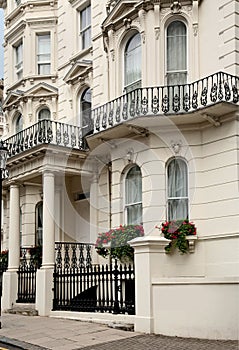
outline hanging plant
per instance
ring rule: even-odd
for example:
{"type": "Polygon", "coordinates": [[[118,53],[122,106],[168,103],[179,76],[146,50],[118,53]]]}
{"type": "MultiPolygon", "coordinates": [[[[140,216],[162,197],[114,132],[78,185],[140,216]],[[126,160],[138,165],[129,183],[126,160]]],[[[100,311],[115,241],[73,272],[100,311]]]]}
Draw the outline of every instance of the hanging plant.
{"type": "Polygon", "coordinates": [[[8,250],[5,250],[1,252],[0,255],[0,272],[6,271],[8,266],[8,257],[9,253],[8,250]]]}
{"type": "Polygon", "coordinates": [[[133,262],[134,256],[134,250],[127,242],[135,238],[139,237],[144,236],[144,230],[142,225],[124,225],[123,227],[121,224],[119,228],[109,230],[109,231],[99,234],[95,246],[96,250],[99,255],[105,258],[110,255],[113,258],[118,259],[122,262],[133,262]]]}
{"type": "Polygon", "coordinates": [[[189,244],[187,239],[187,235],[188,236],[196,235],[196,229],[195,224],[186,219],[187,220],[183,220],[167,221],[163,223],[162,223],[161,227],[158,227],[161,231],[165,238],[171,240],[171,241],[165,248],[165,249],[167,253],[171,252],[173,248],[177,248],[182,254],[188,253],[189,251],[189,244]]]}

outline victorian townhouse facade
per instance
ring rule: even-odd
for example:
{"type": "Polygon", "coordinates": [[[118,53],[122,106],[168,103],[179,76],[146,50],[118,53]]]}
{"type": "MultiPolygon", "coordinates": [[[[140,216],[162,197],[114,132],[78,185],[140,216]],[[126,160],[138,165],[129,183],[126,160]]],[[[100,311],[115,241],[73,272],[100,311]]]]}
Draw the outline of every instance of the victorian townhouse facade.
{"type": "MultiPolygon", "coordinates": [[[[238,95],[238,24],[239,2],[235,0],[0,0],[0,5],[4,10],[4,92],[3,109],[5,124],[2,138],[8,149],[8,176],[3,183],[3,199],[4,219],[2,231],[2,248],[8,250],[8,267],[3,276],[2,308],[7,311],[22,301],[19,286],[23,259],[27,265],[28,247],[42,246],[42,262],[36,272],[35,287],[34,306],[41,316],[68,315],[97,320],[110,319],[134,324],[137,331],[170,335],[222,339],[236,339],[238,335],[239,180],[238,95]],[[80,291],[84,294],[89,289],[99,296],[109,281],[107,276],[100,288],[99,266],[108,261],[98,256],[91,244],[95,243],[99,232],[105,232],[120,225],[143,223],[145,235],[131,243],[135,252],[135,307],[129,312],[112,313],[108,307],[108,294],[101,298],[102,311],[98,307],[98,301],[85,310],[75,307],[82,297],[74,283],[77,261],[86,253],[91,265],[98,266],[94,271],[94,285],[86,286],[80,291]],[[189,243],[190,253],[181,255],[177,251],[167,255],[164,248],[168,243],[157,228],[163,221],[189,219],[197,227],[197,235],[189,243]],[[67,282],[56,291],[60,279],[56,272],[56,265],[60,269],[64,265],[70,273],[67,282]],[[58,300],[66,294],[71,296],[59,307],[58,300]]],[[[114,297],[133,287],[127,284],[126,272],[121,277],[121,288],[114,287],[114,297]]],[[[119,311],[122,303],[120,299],[114,309],[119,311]]]]}

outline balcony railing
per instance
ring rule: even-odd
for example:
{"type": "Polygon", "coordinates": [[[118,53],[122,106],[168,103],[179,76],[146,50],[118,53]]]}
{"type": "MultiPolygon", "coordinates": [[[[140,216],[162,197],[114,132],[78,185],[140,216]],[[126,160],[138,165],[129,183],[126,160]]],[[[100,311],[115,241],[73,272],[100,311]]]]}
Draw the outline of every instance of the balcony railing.
{"type": "Polygon", "coordinates": [[[219,72],[190,84],[170,86],[149,87],[136,89],[92,110],[92,115],[94,126],[94,133],[107,129],[118,124],[136,117],[155,115],[155,116],[188,113],[198,110],[223,101],[237,104],[239,99],[238,94],[239,78],[223,72],[219,72]]]}
{"type": "Polygon", "coordinates": [[[239,98],[238,88],[239,86],[239,78],[223,72],[219,72],[190,84],[181,85],[138,88],[123,95],[103,105],[92,110],[90,115],[87,112],[87,118],[85,122],[87,126],[83,127],[79,127],[50,120],[43,120],[21,131],[5,140],[4,143],[8,149],[10,157],[23,152],[41,144],[51,144],[81,150],[87,150],[88,148],[85,136],[91,133],[96,133],[110,128],[126,121],[142,116],[155,116],[184,114],[205,108],[220,102],[229,102],[233,104],[238,104],[239,98]]]}
{"type": "Polygon", "coordinates": [[[54,121],[50,120],[43,120],[21,131],[5,140],[4,139],[4,143],[8,149],[8,153],[9,157],[16,155],[34,147],[43,144],[49,144],[61,146],[81,150],[87,150],[87,144],[85,140],[85,136],[89,133],[91,129],[90,125],[84,128],[79,127],[54,121]]]}

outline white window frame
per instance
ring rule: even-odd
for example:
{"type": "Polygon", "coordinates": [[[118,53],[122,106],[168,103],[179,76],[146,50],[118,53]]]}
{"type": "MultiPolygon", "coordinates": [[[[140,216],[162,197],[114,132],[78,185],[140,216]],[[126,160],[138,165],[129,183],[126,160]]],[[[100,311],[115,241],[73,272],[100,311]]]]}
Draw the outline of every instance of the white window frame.
{"type": "Polygon", "coordinates": [[[47,32],[40,32],[36,33],[36,37],[37,53],[37,74],[40,75],[50,75],[51,73],[51,32],[49,31],[47,32]],[[49,52],[41,53],[40,50],[40,38],[46,36],[44,37],[49,37],[49,52]],[[41,68],[44,68],[48,67],[47,72],[41,73],[41,68]]]}
{"type": "Polygon", "coordinates": [[[124,66],[124,90],[125,92],[129,92],[137,88],[139,88],[141,87],[142,77],[142,46],[141,37],[139,32],[134,32],[131,36],[127,41],[124,48],[123,58],[124,66]],[[139,35],[140,39],[140,45],[136,47],[136,49],[140,47],[141,61],[141,75],[140,79],[138,79],[129,83],[126,83],[126,74],[127,76],[126,67],[126,54],[127,48],[130,42],[136,35],[139,35]]]}
{"type": "Polygon", "coordinates": [[[169,76],[171,74],[177,74],[184,73],[186,78],[185,81],[179,82],[174,84],[170,84],[171,85],[177,85],[186,84],[188,79],[188,27],[186,22],[183,18],[179,17],[181,18],[175,18],[169,22],[167,24],[165,28],[165,70],[166,82],[168,86],[169,84],[169,76]],[[185,53],[186,61],[186,69],[178,70],[170,70],[169,71],[167,62],[168,54],[168,30],[169,26],[173,24],[175,22],[180,22],[184,25],[186,30],[185,34],[186,38],[185,44],[186,46],[186,55],[185,53]]]}
{"type": "Polygon", "coordinates": [[[18,42],[19,43],[14,45],[15,57],[15,73],[18,80],[22,79],[23,75],[23,42],[22,40],[18,42]]]}
{"type": "Polygon", "coordinates": [[[84,50],[88,48],[91,47],[91,30],[92,26],[91,15],[91,4],[89,4],[84,7],[78,10],[78,17],[79,35],[80,50],[84,50]],[[82,19],[83,13],[86,13],[86,17],[87,21],[86,25],[83,27],[82,23],[82,19]],[[89,34],[89,42],[85,43],[84,40],[84,38],[86,34],[89,34]]]}
{"type": "MultiPolygon", "coordinates": [[[[79,122],[79,126],[84,129],[85,128],[86,130],[89,125],[89,121],[86,125],[85,123],[86,119],[84,119],[84,112],[82,107],[83,103],[84,103],[83,98],[87,92],[89,90],[91,94],[92,92],[90,88],[91,87],[87,87],[79,94],[78,101],[78,106],[79,122]]],[[[91,104],[92,107],[92,94],[91,95],[91,102],[85,101],[87,104],[87,102],[91,104]]],[[[91,114],[90,112],[89,116],[89,118],[91,114]]],[[[91,108],[90,106],[90,110],[91,112],[91,108]]]]}
{"type": "Polygon", "coordinates": [[[18,133],[22,131],[23,129],[23,117],[21,113],[19,112],[16,117],[15,122],[15,129],[16,133],[18,133]]]}
{"type": "Polygon", "coordinates": [[[135,164],[133,164],[127,171],[124,178],[124,219],[126,220],[124,220],[126,224],[142,224],[143,218],[142,196],[142,175],[141,170],[139,166],[135,164]],[[127,177],[129,173],[134,167],[136,167],[140,170],[141,180],[141,189],[140,187],[141,195],[141,200],[139,201],[131,202],[127,203],[127,187],[126,183],[127,181],[127,177]],[[141,221],[133,222],[131,221],[133,220],[129,220],[128,213],[128,209],[136,206],[140,206],[141,213],[140,220],[141,221]]]}
{"type": "Polygon", "coordinates": [[[172,158],[167,162],[166,169],[166,185],[167,205],[167,220],[181,220],[188,219],[189,217],[189,179],[188,164],[187,162],[184,158],[178,157],[174,158],[172,158]],[[170,164],[174,161],[179,161],[183,163],[186,167],[186,195],[182,196],[169,196],[169,185],[170,187],[169,180],[169,168],[170,164]],[[170,202],[174,201],[178,201],[182,200],[186,202],[186,217],[171,217],[170,214],[169,206],[170,202]]]}

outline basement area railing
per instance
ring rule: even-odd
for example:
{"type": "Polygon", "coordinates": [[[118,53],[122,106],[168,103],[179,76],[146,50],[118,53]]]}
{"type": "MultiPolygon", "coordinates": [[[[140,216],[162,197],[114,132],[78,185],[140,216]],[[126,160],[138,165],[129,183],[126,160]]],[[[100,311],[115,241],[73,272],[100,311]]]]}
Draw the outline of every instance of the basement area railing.
{"type": "Polygon", "coordinates": [[[56,252],[56,256],[54,274],[54,289],[53,310],[89,312],[101,312],[131,314],[135,314],[135,283],[134,264],[123,265],[116,260],[103,264],[93,264],[92,257],[94,246],[93,244],[57,242],[55,248],[56,252]]]}
{"type": "Polygon", "coordinates": [[[172,115],[192,112],[204,108],[222,101],[237,104],[239,100],[239,95],[238,91],[239,85],[239,78],[223,72],[219,72],[189,84],[169,86],[150,87],[140,88],[136,89],[117,98],[103,105],[93,109],[92,114],[94,125],[94,133],[101,131],[133,118],[141,116],[160,115],[172,115]]]}

